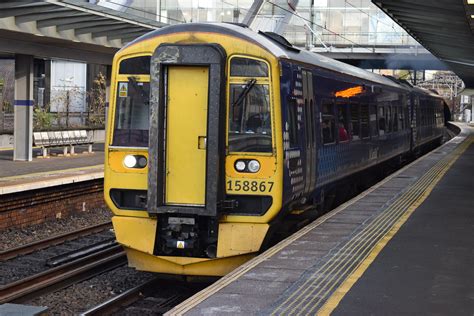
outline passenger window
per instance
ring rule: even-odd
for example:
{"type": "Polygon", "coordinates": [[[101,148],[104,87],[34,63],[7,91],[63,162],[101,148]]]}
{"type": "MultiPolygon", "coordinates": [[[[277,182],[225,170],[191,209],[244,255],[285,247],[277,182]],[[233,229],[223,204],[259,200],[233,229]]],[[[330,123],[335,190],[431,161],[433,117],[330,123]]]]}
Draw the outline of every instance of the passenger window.
{"type": "Polygon", "coordinates": [[[313,123],[311,119],[311,110],[308,103],[307,99],[305,99],[305,116],[306,128],[305,126],[306,134],[306,145],[308,148],[311,147],[312,141],[312,127],[313,123]]]}
{"type": "Polygon", "coordinates": [[[377,109],[376,105],[370,105],[370,125],[371,135],[374,136],[378,136],[377,117],[377,109]]]}
{"type": "Polygon", "coordinates": [[[231,59],[230,72],[230,76],[241,77],[268,77],[268,67],[265,62],[247,58],[239,57],[235,57],[231,59]]]}
{"type": "Polygon", "coordinates": [[[393,130],[394,132],[398,131],[398,106],[393,106],[392,109],[393,121],[392,119],[393,125],[393,130]]]}
{"type": "Polygon", "coordinates": [[[369,108],[368,104],[361,104],[360,106],[360,110],[361,134],[362,138],[367,138],[370,136],[369,131],[369,108]]]}
{"type": "Polygon", "coordinates": [[[289,138],[290,148],[293,148],[298,147],[297,118],[297,105],[296,100],[290,100],[288,103],[287,113],[287,117],[289,128],[288,132],[289,134],[289,138]]]}
{"type": "Polygon", "coordinates": [[[402,108],[404,107],[400,108],[399,115],[400,126],[400,130],[404,130],[405,128],[405,117],[404,108],[402,108]]]}
{"type": "Polygon", "coordinates": [[[386,108],[386,128],[386,133],[390,133],[392,130],[391,113],[391,108],[392,107],[388,106],[386,108]]]}
{"type": "Polygon", "coordinates": [[[379,120],[379,135],[384,135],[386,130],[386,123],[385,112],[385,108],[384,106],[380,106],[379,109],[379,116],[378,114],[379,120]]]}
{"type": "Polygon", "coordinates": [[[315,135],[316,128],[315,127],[314,105],[312,98],[310,101],[310,114],[312,125],[312,131],[311,129],[313,144],[317,143],[316,142],[315,137],[316,133],[315,135]]]}
{"type": "Polygon", "coordinates": [[[352,140],[356,140],[360,139],[360,108],[359,104],[353,103],[351,105],[351,115],[352,135],[352,140]]]}
{"type": "Polygon", "coordinates": [[[329,144],[335,142],[335,123],[334,108],[334,104],[332,100],[326,99],[322,101],[322,132],[323,144],[329,144]]]}
{"type": "Polygon", "coordinates": [[[338,132],[339,142],[346,142],[350,140],[349,117],[349,105],[345,103],[339,103],[338,106],[338,132]]]}

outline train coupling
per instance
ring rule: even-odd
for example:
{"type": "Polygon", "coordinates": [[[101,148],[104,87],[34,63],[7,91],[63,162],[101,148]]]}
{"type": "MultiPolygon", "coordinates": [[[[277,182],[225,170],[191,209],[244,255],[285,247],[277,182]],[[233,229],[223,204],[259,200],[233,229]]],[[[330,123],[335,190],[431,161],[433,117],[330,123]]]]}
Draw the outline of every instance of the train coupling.
{"type": "Polygon", "coordinates": [[[190,215],[170,215],[161,217],[158,221],[158,238],[155,247],[156,254],[161,255],[178,255],[182,256],[215,257],[216,253],[217,231],[217,221],[214,219],[190,215]]]}

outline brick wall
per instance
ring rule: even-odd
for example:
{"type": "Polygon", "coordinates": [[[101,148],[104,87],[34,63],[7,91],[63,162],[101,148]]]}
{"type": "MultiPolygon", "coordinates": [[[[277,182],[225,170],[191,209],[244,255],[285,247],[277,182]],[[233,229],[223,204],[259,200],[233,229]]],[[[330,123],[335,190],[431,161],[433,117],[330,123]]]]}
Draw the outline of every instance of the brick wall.
{"type": "Polygon", "coordinates": [[[92,209],[105,207],[105,203],[103,197],[103,179],[87,181],[60,186],[3,195],[0,198],[0,231],[9,228],[25,227],[34,224],[38,224],[50,219],[65,217],[75,212],[87,211],[92,209]]]}

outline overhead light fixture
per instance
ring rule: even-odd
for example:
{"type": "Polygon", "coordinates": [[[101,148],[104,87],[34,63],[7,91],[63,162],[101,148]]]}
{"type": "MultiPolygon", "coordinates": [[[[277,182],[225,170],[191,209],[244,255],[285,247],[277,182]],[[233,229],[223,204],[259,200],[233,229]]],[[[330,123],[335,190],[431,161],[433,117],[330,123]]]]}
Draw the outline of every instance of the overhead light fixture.
{"type": "Polygon", "coordinates": [[[474,15],[471,15],[471,18],[474,19],[474,15]]]}
{"type": "Polygon", "coordinates": [[[470,4],[474,4],[474,0],[467,0],[467,3],[470,4]]]}

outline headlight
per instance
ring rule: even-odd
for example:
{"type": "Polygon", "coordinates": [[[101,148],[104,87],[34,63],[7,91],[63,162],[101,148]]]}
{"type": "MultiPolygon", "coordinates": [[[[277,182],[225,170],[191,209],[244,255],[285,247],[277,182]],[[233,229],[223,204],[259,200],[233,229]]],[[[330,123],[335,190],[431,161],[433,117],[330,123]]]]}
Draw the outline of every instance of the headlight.
{"type": "Polygon", "coordinates": [[[143,156],[138,156],[138,159],[137,164],[139,168],[143,168],[146,167],[147,163],[147,158],[143,156]]]}
{"type": "Polygon", "coordinates": [[[123,163],[125,167],[130,168],[134,168],[136,166],[137,162],[137,160],[135,156],[133,155],[126,155],[124,158],[123,163]]]}
{"type": "Polygon", "coordinates": [[[246,167],[246,165],[244,161],[240,160],[236,161],[235,165],[235,169],[240,172],[244,171],[246,167]]]}
{"type": "Polygon", "coordinates": [[[135,168],[139,169],[144,168],[147,166],[147,159],[145,156],[139,155],[126,155],[123,160],[123,165],[128,168],[135,168]]]}
{"type": "Polygon", "coordinates": [[[250,162],[249,160],[248,167],[247,165],[249,171],[253,173],[255,173],[259,171],[260,169],[260,163],[256,160],[251,160],[250,162]]]}

